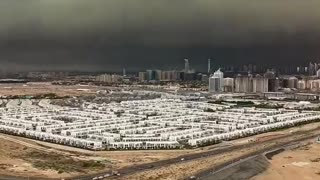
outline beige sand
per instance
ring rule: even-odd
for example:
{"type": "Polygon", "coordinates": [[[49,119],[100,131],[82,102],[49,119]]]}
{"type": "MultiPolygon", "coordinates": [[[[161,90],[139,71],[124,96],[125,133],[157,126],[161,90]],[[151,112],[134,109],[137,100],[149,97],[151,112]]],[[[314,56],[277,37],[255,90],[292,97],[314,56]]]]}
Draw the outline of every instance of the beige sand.
{"type": "Polygon", "coordinates": [[[320,179],[320,144],[313,143],[310,145],[304,146],[296,149],[290,150],[284,152],[274,156],[270,162],[271,164],[267,171],[251,179],[258,180],[270,180],[268,179],[277,180],[315,180],[320,179]]]}

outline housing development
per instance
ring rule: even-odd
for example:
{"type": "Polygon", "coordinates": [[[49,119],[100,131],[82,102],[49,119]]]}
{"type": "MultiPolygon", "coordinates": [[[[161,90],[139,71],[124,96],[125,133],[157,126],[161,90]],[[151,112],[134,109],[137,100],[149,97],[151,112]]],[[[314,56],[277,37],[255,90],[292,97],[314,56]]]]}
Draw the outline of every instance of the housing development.
{"type": "Polygon", "coordinates": [[[280,108],[266,109],[261,109],[254,107],[239,107],[232,103],[220,104],[215,104],[206,102],[181,100],[181,96],[167,95],[161,95],[163,97],[149,100],[138,100],[115,102],[107,104],[100,104],[88,102],[84,102],[81,106],[76,108],[65,106],[51,105],[50,100],[42,100],[34,106],[31,100],[10,100],[5,106],[0,109],[1,114],[0,125],[0,132],[17,135],[44,141],[71,146],[95,150],[111,150],[124,149],[128,150],[143,149],[175,149],[210,145],[225,141],[244,137],[283,128],[316,121],[320,119],[320,111],[293,110],[280,108]]]}

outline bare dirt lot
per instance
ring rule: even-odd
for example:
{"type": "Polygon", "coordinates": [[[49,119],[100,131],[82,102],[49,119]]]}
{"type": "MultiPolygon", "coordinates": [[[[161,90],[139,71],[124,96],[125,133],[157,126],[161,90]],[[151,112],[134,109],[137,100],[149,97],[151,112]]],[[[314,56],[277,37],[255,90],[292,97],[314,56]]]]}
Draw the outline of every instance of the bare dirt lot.
{"type": "MultiPolygon", "coordinates": [[[[312,135],[308,133],[305,134],[303,133],[299,135],[293,135],[276,141],[272,141],[265,143],[263,142],[258,145],[252,146],[235,151],[230,151],[212,156],[207,157],[179,163],[171,164],[170,165],[145,171],[135,173],[125,176],[119,179],[135,179],[139,180],[146,179],[184,179],[192,176],[206,170],[214,168],[220,165],[238,158],[242,156],[268,148],[284,142],[287,142],[307,136],[312,135]]],[[[272,132],[264,134],[259,135],[254,137],[233,141],[234,144],[242,144],[257,138],[258,137],[268,136],[269,141],[271,136],[275,138],[280,136],[272,136],[272,134],[283,134],[283,135],[315,128],[320,124],[311,124],[304,126],[293,128],[288,129],[280,132],[272,132]]],[[[211,147],[207,147],[201,151],[204,152],[208,151],[211,147]]],[[[319,129],[311,133],[319,134],[319,129]]]]}
{"type": "MultiPolygon", "coordinates": [[[[65,146],[19,137],[1,134],[0,135],[0,175],[12,175],[28,177],[38,177],[63,178],[89,174],[93,173],[104,172],[111,170],[117,170],[121,168],[163,160],[169,159],[181,156],[183,157],[189,154],[201,153],[220,148],[227,144],[228,146],[246,144],[258,139],[266,139],[278,138],[296,132],[314,129],[320,126],[319,122],[298,127],[291,128],[281,131],[272,132],[215,145],[202,148],[181,150],[163,150],[129,151],[92,151],[65,146]]],[[[256,147],[251,149],[230,153],[224,153],[216,156],[212,156],[192,161],[188,161],[168,166],[162,168],[139,172],[122,177],[126,179],[180,179],[184,177],[198,173],[200,171],[227,161],[240,155],[256,150],[256,147]]]]}
{"type": "Polygon", "coordinates": [[[0,152],[0,175],[11,175],[29,177],[48,177],[53,178],[68,177],[76,175],[79,173],[85,173],[98,171],[104,169],[110,168],[112,166],[112,162],[105,158],[97,158],[93,156],[84,156],[79,153],[73,153],[61,152],[39,147],[37,145],[25,143],[21,143],[18,141],[13,140],[9,137],[1,135],[0,152]]]}
{"type": "Polygon", "coordinates": [[[27,95],[34,96],[44,94],[54,93],[58,96],[71,96],[90,95],[95,94],[99,87],[95,86],[84,86],[76,85],[68,86],[52,85],[49,83],[33,83],[23,84],[17,83],[19,84],[0,84],[0,95],[3,96],[20,96],[27,95]]]}
{"type": "Polygon", "coordinates": [[[282,152],[272,157],[272,160],[269,160],[270,164],[267,170],[261,174],[251,179],[254,180],[267,180],[271,179],[282,180],[311,180],[320,179],[320,144],[316,143],[313,140],[312,144],[311,144],[294,149],[282,152]]]}
{"type": "Polygon", "coordinates": [[[19,137],[4,134],[0,134],[0,175],[11,175],[27,177],[64,178],[82,175],[86,175],[90,173],[97,173],[114,169],[118,169],[127,166],[152,162],[179,156],[179,155],[188,153],[192,150],[152,151],[137,151],[133,152],[127,151],[92,151],[65,146],[19,137]]]}

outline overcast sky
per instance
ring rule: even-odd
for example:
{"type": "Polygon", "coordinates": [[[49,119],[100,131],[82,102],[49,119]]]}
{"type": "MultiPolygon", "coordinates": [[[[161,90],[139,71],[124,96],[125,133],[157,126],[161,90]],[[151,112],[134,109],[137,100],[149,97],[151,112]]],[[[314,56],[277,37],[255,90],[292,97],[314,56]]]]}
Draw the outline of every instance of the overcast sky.
{"type": "Polygon", "coordinates": [[[213,58],[215,63],[234,64],[249,63],[283,64],[303,63],[313,59],[320,59],[320,0],[173,0],[0,0],[0,61],[2,70],[87,70],[91,71],[100,70],[119,70],[123,67],[133,70],[147,68],[181,68],[183,64],[183,58],[189,58],[192,68],[205,69],[207,57],[213,58]]]}

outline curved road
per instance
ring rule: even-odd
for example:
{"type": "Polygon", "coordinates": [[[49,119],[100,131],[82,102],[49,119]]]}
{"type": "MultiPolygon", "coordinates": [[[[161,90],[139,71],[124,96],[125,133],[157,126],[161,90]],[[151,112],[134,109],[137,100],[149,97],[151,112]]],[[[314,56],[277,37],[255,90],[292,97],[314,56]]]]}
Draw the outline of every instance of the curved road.
{"type": "MultiPolygon", "coordinates": [[[[313,138],[315,138],[320,135],[320,128],[311,130],[296,132],[295,134],[291,134],[273,139],[265,141],[259,142],[255,142],[248,144],[239,145],[231,146],[226,147],[193,154],[184,155],[179,157],[166,160],[159,161],[146,164],[132,166],[124,168],[117,170],[122,175],[120,177],[143,171],[152,169],[156,169],[178,163],[183,163],[187,161],[191,161],[199,159],[234,151],[239,151],[243,149],[258,147],[263,147],[264,144],[273,143],[276,144],[259,150],[253,153],[244,156],[238,159],[245,159],[245,158],[263,153],[263,152],[270,151],[277,148],[295,143],[313,138]],[[286,140],[287,138],[291,138],[296,137],[292,140],[286,140]],[[183,162],[180,158],[184,158],[183,162]]],[[[71,179],[80,180],[90,180],[95,177],[103,176],[105,174],[109,174],[113,173],[109,171],[107,172],[92,175],[76,177],[71,179]]],[[[215,169],[218,169],[227,165],[232,162],[237,161],[237,159],[229,162],[227,162],[215,169]]],[[[117,178],[114,176],[110,178],[112,179],[117,178]]]]}

